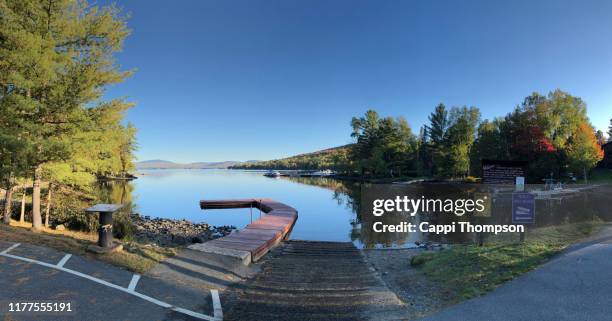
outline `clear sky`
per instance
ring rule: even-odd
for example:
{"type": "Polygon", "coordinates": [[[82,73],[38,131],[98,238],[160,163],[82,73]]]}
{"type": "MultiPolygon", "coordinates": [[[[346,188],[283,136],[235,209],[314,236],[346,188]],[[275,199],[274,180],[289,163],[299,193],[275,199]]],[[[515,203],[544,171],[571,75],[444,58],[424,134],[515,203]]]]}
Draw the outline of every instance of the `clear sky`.
{"type": "Polygon", "coordinates": [[[132,15],[128,24],[133,31],[117,59],[124,69],[136,69],[135,75],[123,83],[110,88],[107,97],[125,96],[137,105],[127,116],[139,129],[139,160],[164,159],[178,162],[271,159],[350,143],[350,119],[373,107],[383,116],[405,116],[416,133],[436,104],[477,106],[485,118],[505,115],[533,91],[544,93],[559,88],[581,97],[587,102],[589,116],[593,124],[604,131],[612,115],[612,1],[448,1],[264,0],[240,0],[146,1],[121,1],[117,4],[132,15]]]}

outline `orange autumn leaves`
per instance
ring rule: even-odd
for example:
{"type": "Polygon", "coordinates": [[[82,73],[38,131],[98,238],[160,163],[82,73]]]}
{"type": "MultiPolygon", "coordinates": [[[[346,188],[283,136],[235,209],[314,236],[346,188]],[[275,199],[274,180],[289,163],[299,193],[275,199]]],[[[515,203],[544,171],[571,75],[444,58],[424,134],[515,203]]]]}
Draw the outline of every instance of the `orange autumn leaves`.
{"type": "Polygon", "coordinates": [[[599,161],[603,159],[604,153],[596,138],[593,127],[587,123],[583,122],[578,127],[571,139],[567,154],[569,161],[569,165],[575,170],[579,170],[595,166],[599,161]]]}

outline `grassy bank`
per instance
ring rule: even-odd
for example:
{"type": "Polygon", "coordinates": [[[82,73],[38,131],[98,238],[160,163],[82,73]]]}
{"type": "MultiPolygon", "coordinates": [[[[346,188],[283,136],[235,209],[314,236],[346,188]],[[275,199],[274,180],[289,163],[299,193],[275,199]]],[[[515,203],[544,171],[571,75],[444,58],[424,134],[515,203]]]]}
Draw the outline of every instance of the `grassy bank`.
{"type": "Polygon", "coordinates": [[[94,255],[86,252],[86,248],[97,241],[98,236],[94,233],[87,233],[67,230],[61,231],[45,228],[41,232],[37,233],[30,231],[31,225],[30,223],[21,224],[16,221],[12,221],[10,226],[0,224],[0,240],[9,242],[28,243],[36,245],[49,247],[60,251],[78,255],[87,256],[107,262],[127,269],[139,273],[143,273],[150,269],[157,263],[167,258],[176,254],[177,248],[169,248],[145,245],[135,242],[128,242],[124,243],[124,251],[102,255],[94,255]]]}
{"type": "Polygon", "coordinates": [[[416,267],[422,275],[439,285],[443,296],[447,299],[449,304],[481,295],[510,280],[522,274],[532,270],[563,250],[569,245],[585,237],[598,231],[602,225],[597,222],[588,222],[536,229],[527,232],[525,244],[498,243],[481,246],[472,245],[454,246],[449,249],[435,252],[425,252],[411,259],[411,264],[416,267]]]}

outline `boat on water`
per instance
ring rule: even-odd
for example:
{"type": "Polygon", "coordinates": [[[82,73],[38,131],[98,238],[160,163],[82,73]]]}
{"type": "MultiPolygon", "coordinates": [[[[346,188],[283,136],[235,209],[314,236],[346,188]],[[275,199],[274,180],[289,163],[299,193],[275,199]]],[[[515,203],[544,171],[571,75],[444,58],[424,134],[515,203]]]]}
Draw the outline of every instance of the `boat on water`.
{"type": "Polygon", "coordinates": [[[313,172],[309,174],[309,176],[314,177],[324,177],[333,176],[335,173],[332,171],[328,169],[326,170],[313,172]]]}
{"type": "Polygon", "coordinates": [[[264,175],[264,176],[269,177],[280,177],[281,175],[281,173],[277,171],[273,171],[271,170],[267,172],[264,175]]]}

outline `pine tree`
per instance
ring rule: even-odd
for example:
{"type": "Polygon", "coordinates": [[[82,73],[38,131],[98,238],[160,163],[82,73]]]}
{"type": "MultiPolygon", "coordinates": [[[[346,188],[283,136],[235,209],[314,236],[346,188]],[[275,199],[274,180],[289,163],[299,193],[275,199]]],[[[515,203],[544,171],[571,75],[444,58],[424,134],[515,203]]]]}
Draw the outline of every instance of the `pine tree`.
{"type": "Polygon", "coordinates": [[[414,165],[416,140],[407,121],[403,117],[397,118],[387,117],[381,119],[376,111],[368,110],[364,116],[359,118],[354,117],[351,122],[353,130],[352,136],[356,141],[352,148],[352,157],[353,161],[361,175],[386,176],[404,175],[408,170],[414,169],[414,165]]]}
{"type": "Polygon", "coordinates": [[[27,158],[28,160],[26,145],[16,136],[3,130],[4,126],[0,127],[0,187],[6,190],[5,196],[3,212],[3,221],[6,225],[10,223],[10,219],[12,203],[15,188],[18,184],[17,181],[17,177],[22,176],[26,171],[28,167],[27,158]]]}
{"type": "Polygon", "coordinates": [[[431,154],[432,162],[432,173],[439,176],[441,175],[444,167],[444,159],[445,149],[444,142],[448,125],[448,113],[443,103],[436,106],[434,111],[428,118],[430,122],[430,125],[426,127],[429,140],[429,144],[428,148],[431,154]]]}
{"type": "MultiPolygon", "coordinates": [[[[0,84],[3,94],[0,109],[7,130],[25,140],[31,152],[29,160],[33,174],[33,230],[39,230],[42,225],[40,210],[40,189],[44,166],[48,164],[70,160],[75,156],[74,144],[80,144],[79,140],[88,139],[83,133],[91,129],[93,111],[110,103],[99,101],[106,85],[121,82],[129,73],[120,71],[114,61],[113,54],[121,49],[122,43],[128,32],[125,19],[115,6],[101,8],[89,5],[83,1],[70,0],[56,1],[25,0],[21,1],[0,1],[0,21],[0,84]]],[[[116,100],[109,104],[125,105],[124,101],[116,100]]]]}
{"type": "Polygon", "coordinates": [[[444,139],[448,125],[448,113],[444,104],[440,104],[436,106],[436,107],[434,112],[428,117],[430,124],[427,129],[432,146],[437,147],[443,144],[444,139]]]}

